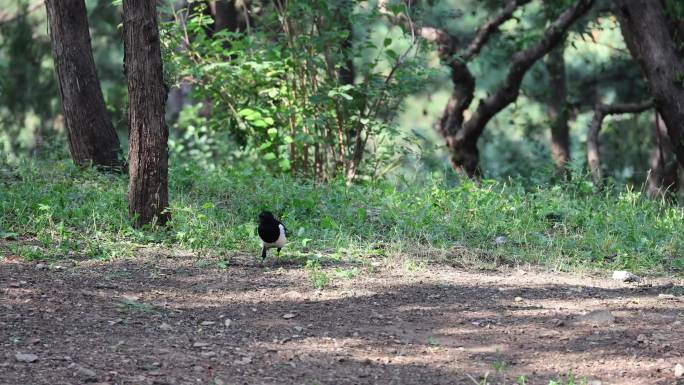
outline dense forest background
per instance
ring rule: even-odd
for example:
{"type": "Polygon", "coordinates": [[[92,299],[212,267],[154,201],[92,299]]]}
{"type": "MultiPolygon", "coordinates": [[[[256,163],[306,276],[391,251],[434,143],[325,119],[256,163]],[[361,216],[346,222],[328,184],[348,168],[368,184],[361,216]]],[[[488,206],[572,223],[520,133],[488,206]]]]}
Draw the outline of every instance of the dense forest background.
{"type": "MultiPolygon", "coordinates": [[[[363,66],[375,59],[378,74],[392,67],[392,59],[387,52],[402,54],[411,44],[417,45],[401,68],[401,77],[389,92],[388,111],[377,111],[387,129],[374,142],[376,156],[363,171],[364,177],[423,177],[432,173],[451,176],[443,141],[434,128],[452,91],[448,69],[442,66],[433,45],[411,41],[409,34],[375,11],[372,4],[359,4],[350,19],[352,29],[350,50],[357,73],[357,84],[362,84],[363,66]]],[[[232,60],[244,65],[258,65],[263,78],[254,79],[245,74],[204,73],[203,84],[191,85],[181,79],[191,77],[188,60],[206,69],[209,65],[220,66],[203,39],[211,27],[190,32],[198,36],[192,43],[199,59],[177,52],[178,25],[180,5],[170,2],[159,8],[165,21],[167,66],[169,82],[177,87],[172,89],[167,113],[173,154],[211,165],[232,164],[237,160],[260,159],[256,164],[274,171],[289,169],[289,164],[274,165],[259,147],[269,137],[255,135],[267,130],[253,125],[243,132],[230,125],[246,124],[244,119],[236,124],[224,100],[212,96],[212,92],[228,95],[224,87],[234,86],[232,107],[245,114],[249,109],[272,114],[277,107],[264,105],[256,97],[277,83],[264,72],[295,69],[271,56],[289,47],[273,44],[274,52],[266,52],[263,44],[248,54],[239,54],[232,60]],[[213,111],[206,110],[214,103],[213,111]]],[[[53,68],[45,9],[30,2],[2,1],[3,16],[0,25],[0,64],[3,73],[0,112],[2,151],[10,160],[24,154],[63,157],[66,151],[63,119],[60,113],[59,94],[53,68]]],[[[563,61],[568,93],[564,101],[570,134],[571,168],[579,174],[587,171],[585,142],[596,103],[637,102],[648,98],[641,71],[625,46],[616,17],[599,4],[573,26],[558,49],[557,60],[563,61]]],[[[519,98],[489,122],[480,144],[483,175],[493,179],[519,178],[534,185],[548,180],[554,171],[550,148],[551,119],[548,111],[555,85],[550,74],[550,57],[536,62],[524,79],[519,98]]],[[[650,171],[649,156],[657,145],[654,133],[655,115],[652,109],[641,113],[620,115],[606,119],[601,135],[603,170],[616,184],[641,187],[650,171]]],[[[107,107],[124,146],[126,142],[126,83],[122,68],[121,7],[115,2],[87,1],[94,56],[107,107]]],[[[550,17],[548,8],[561,7],[564,2],[521,6],[469,65],[477,81],[475,95],[478,99],[492,92],[503,79],[508,59],[518,49],[541,35],[550,17]]],[[[440,1],[416,12],[417,23],[446,25],[456,35],[468,37],[499,8],[499,2],[440,1]]],[[[226,44],[247,44],[226,28],[224,34],[212,39],[226,44]]],[[[257,24],[249,36],[278,38],[277,33],[257,24]]],[[[267,9],[259,12],[259,3],[250,4],[260,24],[272,23],[267,9]]],[[[296,45],[333,44],[338,37],[317,36],[318,41],[296,41],[296,45]]],[[[288,11],[320,13],[325,4],[304,1],[308,9],[288,11]]],[[[273,153],[280,160],[287,159],[282,138],[273,153]]],[[[328,26],[331,31],[344,31],[345,24],[328,26]]],[[[286,130],[281,120],[268,127],[286,130]]],[[[305,33],[304,19],[295,34],[305,33]]],[[[225,51],[240,51],[235,45],[225,51]]]]}

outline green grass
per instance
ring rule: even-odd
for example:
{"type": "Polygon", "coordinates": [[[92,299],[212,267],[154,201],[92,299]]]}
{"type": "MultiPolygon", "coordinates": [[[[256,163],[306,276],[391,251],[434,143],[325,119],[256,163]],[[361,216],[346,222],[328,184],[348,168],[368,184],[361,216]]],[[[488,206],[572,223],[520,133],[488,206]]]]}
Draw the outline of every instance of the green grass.
{"type": "MultiPolygon", "coordinates": [[[[379,182],[350,186],[339,180],[319,185],[286,177],[272,177],[245,167],[209,170],[190,164],[173,163],[170,172],[171,223],[168,229],[132,229],[128,217],[126,197],[127,181],[125,176],[107,175],[75,168],[70,161],[44,162],[26,161],[16,166],[0,165],[0,247],[29,259],[58,259],[73,255],[104,259],[134,256],[136,248],[152,243],[193,250],[199,254],[230,255],[231,250],[258,254],[259,243],[254,231],[256,216],[261,209],[270,209],[285,222],[292,233],[291,242],[284,250],[285,257],[302,259],[302,264],[317,254],[321,262],[397,256],[413,258],[404,265],[409,270],[420,269],[425,260],[434,259],[458,262],[472,258],[493,263],[533,263],[560,270],[583,268],[627,269],[634,272],[658,274],[684,271],[684,218],[681,208],[659,201],[648,200],[639,191],[621,190],[595,191],[590,183],[579,177],[568,185],[531,188],[515,184],[484,181],[478,186],[468,181],[449,186],[441,177],[431,177],[422,182],[379,182]]],[[[317,285],[327,285],[321,267],[309,268],[317,285]]]]}

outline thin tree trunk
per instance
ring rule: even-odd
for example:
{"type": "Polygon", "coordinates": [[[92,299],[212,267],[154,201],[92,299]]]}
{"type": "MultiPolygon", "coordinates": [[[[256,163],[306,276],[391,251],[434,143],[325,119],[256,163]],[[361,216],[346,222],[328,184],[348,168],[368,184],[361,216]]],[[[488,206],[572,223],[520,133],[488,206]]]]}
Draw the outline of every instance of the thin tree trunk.
{"type": "Polygon", "coordinates": [[[682,65],[681,52],[677,50],[677,43],[684,43],[675,39],[672,34],[672,21],[668,20],[665,10],[661,1],[653,0],[615,0],[617,8],[617,15],[625,42],[631,53],[639,62],[653,96],[656,107],[666,124],[673,148],[680,166],[684,166],[684,101],[684,88],[682,84],[682,65]]]}
{"type": "Polygon", "coordinates": [[[348,33],[345,39],[343,40],[341,48],[345,59],[344,64],[339,68],[338,75],[340,84],[347,85],[353,85],[355,78],[355,71],[353,61],[353,27],[350,16],[353,11],[353,2],[348,1],[344,1],[340,7],[338,16],[342,19],[340,23],[344,26],[348,33]]]}
{"type": "Polygon", "coordinates": [[[564,46],[561,42],[558,47],[550,52],[547,57],[546,66],[549,77],[549,88],[550,94],[549,101],[547,105],[550,122],[551,134],[551,153],[557,175],[561,175],[564,179],[569,180],[571,176],[568,164],[570,161],[570,144],[568,116],[566,74],[564,56],[564,46]]]}
{"type": "Polygon", "coordinates": [[[103,168],[121,170],[126,166],[120,154],[120,143],[106,108],[92,54],[85,0],[45,0],[46,4],[55,70],[57,75],[62,106],[66,124],[67,137],[71,155],[75,164],[82,166],[95,165],[103,168]]]}
{"type": "Polygon", "coordinates": [[[650,167],[647,183],[648,188],[647,193],[650,198],[661,198],[669,196],[671,192],[675,192],[679,186],[677,173],[678,169],[676,160],[673,158],[672,145],[667,132],[667,128],[659,114],[656,111],[655,118],[655,123],[653,126],[653,133],[655,145],[652,151],[649,159],[650,167]]]}
{"type": "Polygon", "coordinates": [[[156,7],[156,2],[148,1],[123,0],[123,11],[124,63],[128,84],[129,106],[128,116],[129,136],[129,169],[130,175],[128,196],[129,202],[129,213],[134,219],[134,226],[140,227],[146,224],[165,224],[169,218],[168,208],[168,158],[167,151],[168,129],[164,120],[167,91],[164,83],[156,7]]]}
{"type": "Polygon", "coordinates": [[[649,100],[644,102],[629,104],[618,104],[606,105],[601,103],[597,103],[594,110],[594,116],[587,134],[587,162],[589,166],[595,186],[601,188],[603,185],[603,177],[601,167],[599,143],[599,136],[604,118],[608,115],[630,113],[639,113],[653,107],[653,102],[649,100]]]}

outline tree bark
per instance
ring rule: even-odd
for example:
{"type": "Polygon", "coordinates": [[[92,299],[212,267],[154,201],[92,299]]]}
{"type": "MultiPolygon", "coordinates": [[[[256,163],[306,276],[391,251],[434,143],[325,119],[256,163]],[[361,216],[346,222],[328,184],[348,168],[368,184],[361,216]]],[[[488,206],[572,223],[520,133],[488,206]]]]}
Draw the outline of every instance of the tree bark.
{"type": "Polygon", "coordinates": [[[671,193],[677,191],[679,186],[677,161],[673,158],[672,145],[667,132],[667,128],[659,114],[655,113],[655,123],[653,126],[653,134],[655,145],[652,151],[649,159],[650,169],[647,180],[647,193],[650,198],[659,198],[672,197],[671,193]]]}
{"type": "Polygon", "coordinates": [[[353,27],[350,16],[353,11],[353,2],[349,1],[344,1],[340,7],[338,12],[338,16],[341,20],[340,24],[344,26],[348,33],[344,40],[343,40],[341,48],[344,56],[344,64],[338,69],[338,76],[340,84],[347,85],[353,85],[355,78],[355,70],[353,60],[353,27]]]}
{"type": "Polygon", "coordinates": [[[644,102],[629,104],[618,104],[606,105],[601,103],[597,103],[594,110],[594,116],[587,134],[587,161],[595,186],[599,187],[603,187],[603,177],[600,163],[599,135],[604,118],[608,115],[630,113],[639,113],[653,107],[653,102],[650,100],[644,102]]]}
{"type": "Polygon", "coordinates": [[[624,39],[629,50],[639,63],[644,73],[654,99],[655,105],[666,124],[673,148],[680,166],[684,166],[684,101],[684,70],[681,59],[681,52],[678,53],[676,44],[684,42],[675,40],[672,34],[676,29],[672,28],[672,21],[667,18],[661,1],[653,0],[615,0],[617,8],[616,12],[624,39]]]}
{"type": "Polygon", "coordinates": [[[156,1],[123,0],[123,13],[124,63],[128,84],[129,106],[128,116],[129,138],[129,171],[130,175],[128,197],[130,214],[134,219],[134,227],[140,227],[147,224],[165,224],[169,218],[168,208],[168,158],[167,151],[168,129],[165,122],[165,106],[167,91],[164,83],[156,7],[156,1]]]}
{"type": "Polygon", "coordinates": [[[82,167],[92,165],[102,168],[120,170],[126,166],[120,154],[120,142],[107,111],[101,89],[92,54],[86,8],[84,0],[45,0],[47,11],[54,63],[58,80],[61,102],[66,124],[67,136],[70,152],[75,164],[82,167]]]}
{"type": "Polygon", "coordinates": [[[564,56],[564,47],[562,42],[557,48],[552,50],[547,56],[546,67],[549,77],[549,85],[550,97],[547,105],[550,122],[551,134],[551,153],[557,175],[561,176],[568,181],[571,176],[568,164],[570,161],[570,144],[568,116],[566,74],[564,56]]]}

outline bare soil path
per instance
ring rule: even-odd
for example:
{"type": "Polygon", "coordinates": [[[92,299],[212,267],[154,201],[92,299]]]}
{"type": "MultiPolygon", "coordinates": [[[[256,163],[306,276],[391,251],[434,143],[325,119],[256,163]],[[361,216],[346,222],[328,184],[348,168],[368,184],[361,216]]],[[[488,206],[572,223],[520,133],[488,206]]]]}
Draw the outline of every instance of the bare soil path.
{"type": "Polygon", "coordinates": [[[10,256],[0,261],[0,384],[433,384],[473,384],[487,373],[490,384],[514,384],[517,376],[526,375],[526,384],[548,384],[549,380],[569,373],[597,384],[684,384],[684,380],[675,377],[673,368],[684,361],[684,304],[682,280],[652,280],[639,284],[626,284],[606,279],[513,269],[492,271],[462,270],[439,264],[408,272],[399,262],[360,268],[361,274],[351,279],[336,279],[325,289],[314,290],[303,267],[288,263],[259,269],[245,256],[243,263],[224,269],[217,267],[218,260],[200,260],[188,255],[149,250],[135,260],[97,261],[66,261],[51,265],[24,262],[10,256]]]}

